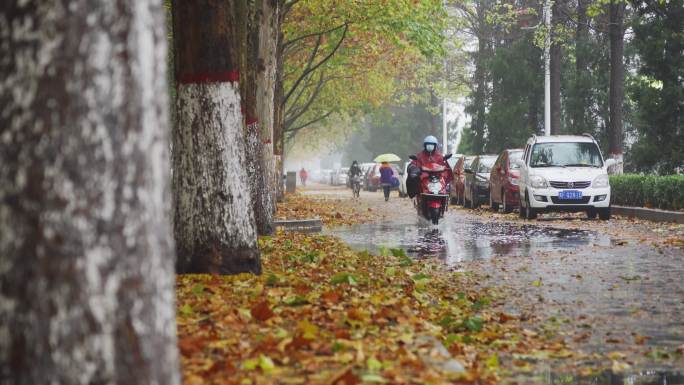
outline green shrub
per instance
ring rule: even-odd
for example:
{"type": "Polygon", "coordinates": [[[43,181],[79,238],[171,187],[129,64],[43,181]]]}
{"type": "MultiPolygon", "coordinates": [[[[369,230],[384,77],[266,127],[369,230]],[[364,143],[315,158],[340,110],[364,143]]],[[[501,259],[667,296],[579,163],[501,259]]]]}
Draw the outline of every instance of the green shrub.
{"type": "Polygon", "coordinates": [[[679,210],[684,209],[684,175],[656,176],[625,174],[625,175],[610,176],[611,190],[611,199],[614,204],[619,205],[644,207],[642,206],[673,210],[679,210]]]}

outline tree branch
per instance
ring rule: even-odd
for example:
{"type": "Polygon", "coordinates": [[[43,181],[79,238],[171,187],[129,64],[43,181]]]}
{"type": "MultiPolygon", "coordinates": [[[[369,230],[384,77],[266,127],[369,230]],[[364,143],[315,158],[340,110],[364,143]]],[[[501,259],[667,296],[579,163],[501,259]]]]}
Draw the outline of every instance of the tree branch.
{"type": "Polygon", "coordinates": [[[311,37],[323,35],[330,33],[346,26],[347,22],[344,23],[336,27],[334,27],[325,31],[308,34],[295,38],[284,43],[283,46],[286,47],[301,40],[311,37]]]}
{"type": "Polygon", "coordinates": [[[318,96],[323,87],[326,82],[323,78],[323,72],[321,72],[321,76],[319,77],[319,81],[316,87],[305,104],[300,108],[298,110],[295,114],[291,115],[289,114],[290,110],[285,114],[285,125],[289,126],[302,116],[307,111],[318,96]]]}
{"type": "Polygon", "coordinates": [[[326,118],[334,112],[334,111],[331,110],[324,114],[305,123],[301,125],[294,128],[286,127],[283,128],[283,132],[285,132],[293,134],[302,129],[310,125],[318,122],[326,118]]]}
{"type": "MultiPolygon", "coordinates": [[[[345,23],[345,27],[342,36],[332,51],[325,57],[315,65],[312,67],[308,66],[311,62],[306,66],[308,67],[299,78],[292,87],[286,94],[282,101],[283,106],[299,85],[304,78],[310,73],[316,70],[323,64],[329,60],[338,50],[345,38],[350,24],[345,23]]],[[[319,38],[319,43],[317,46],[317,49],[320,44],[322,34],[319,38]]]]}

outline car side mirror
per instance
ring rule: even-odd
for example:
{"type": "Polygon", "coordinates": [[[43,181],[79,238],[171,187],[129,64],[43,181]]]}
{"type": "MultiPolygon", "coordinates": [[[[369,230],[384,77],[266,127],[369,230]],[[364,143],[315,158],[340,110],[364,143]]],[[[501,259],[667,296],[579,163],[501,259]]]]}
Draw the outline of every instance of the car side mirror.
{"type": "Polygon", "coordinates": [[[617,163],[616,159],[610,158],[606,160],[605,160],[604,164],[606,168],[609,168],[615,166],[617,163]]]}
{"type": "Polygon", "coordinates": [[[443,158],[445,161],[451,158],[453,154],[447,154],[443,156],[443,158]]]}
{"type": "Polygon", "coordinates": [[[410,155],[409,158],[410,159],[414,161],[416,161],[419,159],[414,155],[410,155]]]}

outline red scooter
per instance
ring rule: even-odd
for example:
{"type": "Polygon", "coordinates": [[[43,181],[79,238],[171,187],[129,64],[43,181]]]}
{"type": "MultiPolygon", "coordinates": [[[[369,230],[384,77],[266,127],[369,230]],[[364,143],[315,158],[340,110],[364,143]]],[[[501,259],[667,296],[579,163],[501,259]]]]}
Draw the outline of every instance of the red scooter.
{"type": "MultiPolygon", "coordinates": [[[[449,185],[446,180],[444,172],[449,170],[447,166],[437,163],[428,163],[422,165],[420,172],[420,189],[414,202],[418,214],[431,221],[433,225],[438,225],[440,219],[448,209],[449,193],[448,189],[449,185]]],[[[445,162],[451,155],[444,155],[445,162]]]]}

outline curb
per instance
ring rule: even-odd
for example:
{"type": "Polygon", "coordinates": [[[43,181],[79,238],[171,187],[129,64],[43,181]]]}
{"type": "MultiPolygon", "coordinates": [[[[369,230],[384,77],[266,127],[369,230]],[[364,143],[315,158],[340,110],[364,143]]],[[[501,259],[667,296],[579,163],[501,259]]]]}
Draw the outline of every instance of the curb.
{"type": "Polygon", "coordinates": [[[611,208],[612,214],[634,218],[643,219],[658,222],[672,222],[682,224],[684,224],[684,212],[680,212],[646,208],[637,207],[621,206],[612,205],[611,208]]]}
{"type": "Polygon", "coordinates": [[[323,225],[321,219],[317,218],[312,219],[294,220],[275,220],[273,224],[274,228],[281,228],[286,231],[311,232],[318,232],[322,231],[322,227],[323,225]]]}

